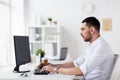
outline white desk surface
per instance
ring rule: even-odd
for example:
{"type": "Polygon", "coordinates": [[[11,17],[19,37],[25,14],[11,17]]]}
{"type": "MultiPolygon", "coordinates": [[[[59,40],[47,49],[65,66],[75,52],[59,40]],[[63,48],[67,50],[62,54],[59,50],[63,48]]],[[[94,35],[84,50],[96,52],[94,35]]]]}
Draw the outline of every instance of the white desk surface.
{"type": "Polygon", "coordinates": [[[0,80],[50,80],[48,79],[53,80],[67,80],[65,79],[69,80],[73,80],[74,76],[72,75],[73,76],[69,75],[57,74],[40,75],[34,75],[33,72],[31,72],[27,73],[28,76],[27,77],[21,76],[20,75],[21,73],[5,72],[1,72],[3,73],[0,73],[0,80]]]}
{"type": "MultiPolygon", "coordinates": [[[[35,66],[35,65],[32,64],[32,66],[26,65],[30,67],[25,67],[29,69],[30,69],[30,72],[27,73],[28,76],[27,77],[21,76],[19,75],[22,73],[13,73],[13,68],[15,67],[7,67],[0,71],[0,80],[81,80],[82,77],[77,78],[79,77],[75,77],[75,75],[69,75],[59,74],[51,73],[47,75],[35,75],[33,74],[35,66]]],[[[58,60],[59,63],[65,62],[64,61],[60,62],[62,61],[59,62],[58,60]]]]}
{"type": "Polygon", "coordinates": [[[79,77],[79,78],[75,77],[75,75],[64,75],[64,74],[56,74],[56,73],[51,73],[47,75],[34,75],[32,70],[30,72],[27,73],[28,76],[27,77],[24,77],[24,76],[20,76],[21,73],[13,73],[12,70],[5,70],[5,71],[2,71],[0,72],[0,80],[80,80],[82,77],[79,77]],[[77,78],[77,79],[76,78],[77,78]]]}

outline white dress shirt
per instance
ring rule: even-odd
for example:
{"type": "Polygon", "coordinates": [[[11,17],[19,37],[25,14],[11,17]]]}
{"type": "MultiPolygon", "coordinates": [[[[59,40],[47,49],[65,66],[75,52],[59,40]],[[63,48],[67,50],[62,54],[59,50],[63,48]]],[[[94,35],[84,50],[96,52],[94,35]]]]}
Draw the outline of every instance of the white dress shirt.
{"type": "Polygon", "coordinates": [[[111,73],[113,68],[114,62],[113,64],[114,60],[114,56],[112,50],[108,44],[103,38],[99,37],[99,38],[94,41],[94,42],[90,44],[88,48],[83,55],[82,55],[75,60],[73,62],[75,66],[79,66],[79,67],[83,73],[84,75],[84,79],[82,80],[110,80],[111,73]]]}

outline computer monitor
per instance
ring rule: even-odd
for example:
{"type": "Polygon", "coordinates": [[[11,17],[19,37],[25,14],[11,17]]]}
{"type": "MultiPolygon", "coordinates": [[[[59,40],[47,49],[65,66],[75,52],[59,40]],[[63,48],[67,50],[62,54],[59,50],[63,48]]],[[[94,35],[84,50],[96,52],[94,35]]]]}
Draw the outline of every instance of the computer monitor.
{"type": "Polygon", "coordinates": [[[21,65],[31,62],[30,52],[29,43],[29,37],[27,36],[14,36],[14,41],[15,53],[16,67],[14,68],[14,72],[22,73],[27,72],[29,72],[29,70],[27,71],[19,71],[19,69],[20,65],[21,65]]]}

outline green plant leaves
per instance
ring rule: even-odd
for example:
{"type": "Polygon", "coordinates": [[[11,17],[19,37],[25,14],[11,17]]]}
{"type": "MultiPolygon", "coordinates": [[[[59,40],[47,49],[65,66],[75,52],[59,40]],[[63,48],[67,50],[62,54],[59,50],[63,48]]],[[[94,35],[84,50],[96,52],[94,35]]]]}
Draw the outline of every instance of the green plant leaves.
{"type": "Polygon", "coordinates": [[[44,50],[40,49],[38,49],[35,54],[36,54],[37,57],[40,53],[40,57],[42,58],[46,55],[45,54],[44,50]]]}

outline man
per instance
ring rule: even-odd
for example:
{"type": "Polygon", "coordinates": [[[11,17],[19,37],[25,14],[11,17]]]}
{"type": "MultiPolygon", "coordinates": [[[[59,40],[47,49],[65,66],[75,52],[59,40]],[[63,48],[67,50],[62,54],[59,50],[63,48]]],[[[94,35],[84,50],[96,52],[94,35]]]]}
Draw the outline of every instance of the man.
{"type": "Polygon", "coordinates": [[[112,50],[109,45],[100,35],[100,22],[94,17],[89,17],[85,19],[82,22],[81,30],[80,34],[82,37],[84,41],[89,42],[90,42],[90,44],[88,48],[83,55],[82,55],[75,60],[73,60],[73,61],[62,64],[48,64],[48,65],[43,67],[42,69],[49,70],[47,71],[61,73],[61,74],[76,75],[84,76],[84,80],[110,80],[110,78],[113,66],[114,56],[112,52],[112,50]]]}

